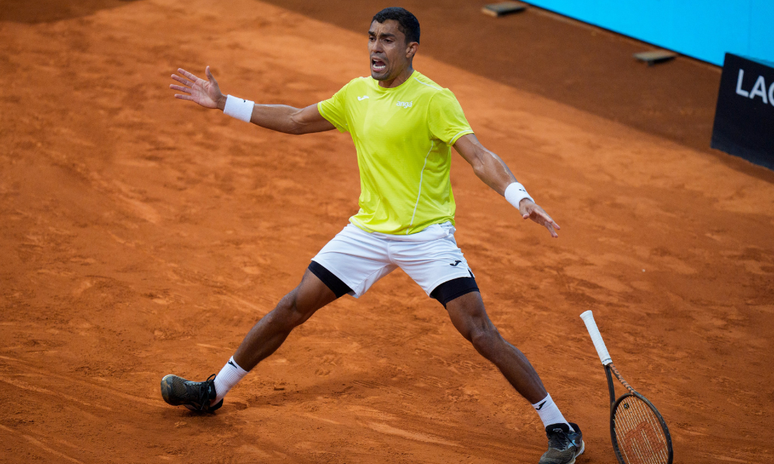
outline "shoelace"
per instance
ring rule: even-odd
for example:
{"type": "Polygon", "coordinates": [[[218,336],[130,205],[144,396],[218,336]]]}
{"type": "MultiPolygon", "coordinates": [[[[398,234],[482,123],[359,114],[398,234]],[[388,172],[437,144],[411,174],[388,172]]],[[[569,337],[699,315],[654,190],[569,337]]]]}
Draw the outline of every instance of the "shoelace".
{"type": "Polygon", "coordinates": [[[549,438],[549,447],[554,448],[558,450],[563,451],[573,445],[573,441],[569,440],[563,429],[557,428],[553,430],[553,434],[549,438]]]}
{"type": "Polygon", "coordinates": [[[198,392],[198,401],[199,405],[198,410],[201,411],[205,411],[209,409],[210,405],[210,389],[213,388],[214,380],[217,374],[212,374],[207,380],[203,382],[199,385],[198,392]]]}

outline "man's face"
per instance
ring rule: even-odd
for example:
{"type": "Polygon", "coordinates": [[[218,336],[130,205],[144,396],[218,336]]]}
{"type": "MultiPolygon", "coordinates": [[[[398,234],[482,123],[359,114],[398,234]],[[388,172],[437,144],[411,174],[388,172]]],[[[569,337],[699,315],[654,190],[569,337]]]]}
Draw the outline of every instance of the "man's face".
{"type": "Polygon", "coordinates": [[[369,49],[371,74],[374,79],[380,81],[392,80],[399,76],[402,72],[410,66],[412,58],[416,51],[416,41],[407,45],[405,34],[399,30],[398,22],[394,20],[386,20],[383,24],[373,20],[369,32],[369,49]]]}

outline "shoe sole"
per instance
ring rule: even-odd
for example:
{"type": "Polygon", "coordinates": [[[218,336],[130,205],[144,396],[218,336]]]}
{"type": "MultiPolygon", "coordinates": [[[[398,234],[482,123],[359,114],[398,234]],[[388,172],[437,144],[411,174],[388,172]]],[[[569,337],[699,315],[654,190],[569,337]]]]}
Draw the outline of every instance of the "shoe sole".
{"type": "Polygon", "coordinates": [[[574,464],[578,456],[582,455],[584,453],[585,449],[585,441],[582,440],[581,443],[581,447],[579,451],[575,456],[572,461],[567,463],[568,464],[574,464]]]}

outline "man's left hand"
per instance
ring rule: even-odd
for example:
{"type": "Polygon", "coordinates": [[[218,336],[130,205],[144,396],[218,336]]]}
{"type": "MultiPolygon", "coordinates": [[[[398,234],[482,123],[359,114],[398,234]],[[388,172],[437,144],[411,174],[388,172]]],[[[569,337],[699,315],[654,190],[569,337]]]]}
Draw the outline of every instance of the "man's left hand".
{"type": "Polygon", "coordinates": [[[530,199],[526,198],[519,203],[519,210],[522,215],[523,219],[531,219],[535,222],[547,228],[553,238],[558,238],[557,230],[560,230],[560,226],[538,205],[533,202],[530,199]]]}

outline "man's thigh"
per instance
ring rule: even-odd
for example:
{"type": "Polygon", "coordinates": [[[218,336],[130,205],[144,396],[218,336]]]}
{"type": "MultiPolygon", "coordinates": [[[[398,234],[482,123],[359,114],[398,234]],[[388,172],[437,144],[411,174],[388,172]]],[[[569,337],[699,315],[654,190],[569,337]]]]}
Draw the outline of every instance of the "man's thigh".
{"type": "Polygon", "coordinates": [[[462,252],[457,245],[453,235],[453,227],[448,235],[440,238],[421,242],[403,242],[392,249],[391,255],[393,260],[429,295],[441,284],[457,279],[466,278],[472,278],[473,274],[462,252]]]}
{"type": "Polygon", "coordinates": [[[466,339],[470,340],[474,333],[492,328],[492,324],[486,312],[484,304],[479,292],[468,293],[452,300],[447,303],[446,307],[451,320],[454,326],[466,339]]]}
{"type": "Polygon", "coordinates": [[[322,266],[348,286],[352,291],[353,296],[358,297],[365,293],[376,281],[393,271],[397,266],[390,262],[388,244],[384,241],[349,224],[333,239],[325,245],[312,260],[322,266]]]}

